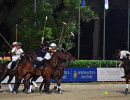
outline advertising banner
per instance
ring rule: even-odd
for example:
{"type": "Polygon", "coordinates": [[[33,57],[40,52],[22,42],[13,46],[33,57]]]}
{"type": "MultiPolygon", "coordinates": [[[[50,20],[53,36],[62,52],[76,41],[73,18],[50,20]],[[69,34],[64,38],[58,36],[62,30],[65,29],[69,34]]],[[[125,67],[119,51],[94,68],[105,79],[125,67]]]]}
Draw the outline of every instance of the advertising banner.
{"type": "MultiPolygon", "coordinates": [[[[94,81],[92,82],[101,81],[125,81],[125,79],[120,78],[123,76],[124,76],[123,68],[119,69],[121,68],[68,68],[64,70],[64,74],[61,80],[61,82],[87,82],[94,81]]],[[[9,78],[10,77],[6,77],[2,82],[3,83],[7,83],[7,82],[9,78]]],[[[41,77],[39,77],[36,82],[42,82],[43,80],[43,78],[41,77]]],[[[14,77],[11,83],[14,83],[15,82],[15,78],[14,77]]],[[[55,82],[54,79],[51,79],[51,82],[55,82]]]]}
{"type": "MultiPolygon", "coordinates": [[[[61,82],[84,82],[93,81],[97,81],[97,68],[67,68],[66,70],[65,68],[64,74],[61,80],[61,82]]],[[[51,82],[55,82],[52,78],[51,81],[51,82]]]]}
{"type": "Polygon", "coordinates": [[[73,68],[72,71],[72,81],[75,82],[84,82],[93,81],[97,81],[97,68],[73,68]]]}
{"type": "Polygon", "coordinates": [[[124,71],[123,73],[124,69],[123,68],[119,69],[121,68],[98,68],[97,71],[97,81],[124,81],[126,80],[120,77],[124,76],[124,71]]]}

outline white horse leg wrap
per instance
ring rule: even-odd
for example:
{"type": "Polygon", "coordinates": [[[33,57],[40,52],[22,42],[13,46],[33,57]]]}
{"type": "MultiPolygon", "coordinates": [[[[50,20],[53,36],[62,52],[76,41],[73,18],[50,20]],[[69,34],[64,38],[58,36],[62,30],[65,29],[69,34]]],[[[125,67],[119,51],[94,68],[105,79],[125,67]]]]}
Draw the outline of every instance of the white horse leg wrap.
{"type": "Polygon", "coordinates": [[[58,89],[61,89],[61,86],[57,86],[58,89]]]}
{"type": "Polygon", "coordinates": [[[8,84],[10,90],[12,93],[12,89],[11,84],[8,84]]]}
{"type": "Polygon", "coordinates": [[[30,85],[30,89],[29,89],[31,93],[32,88],[32,85],[30,85]]]}
{"type": "Polygon", "coordinates": [[[128,89],[128,84],[126,84],[126,88],[128,89]]]}
{"type": "Polygon", "coordinates": [[[33,80],[32,82],[35,87],[37,87],[37,85],[33,80]]]}

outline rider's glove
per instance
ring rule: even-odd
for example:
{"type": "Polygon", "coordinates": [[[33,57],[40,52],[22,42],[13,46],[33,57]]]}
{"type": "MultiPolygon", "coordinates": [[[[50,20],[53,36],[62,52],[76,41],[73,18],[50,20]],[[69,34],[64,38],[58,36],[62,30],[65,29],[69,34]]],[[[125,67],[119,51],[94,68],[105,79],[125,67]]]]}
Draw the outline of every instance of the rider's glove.
{"type": "Polygon", "coordinates": [[[42,37],[41,39],[43,42],[44,38],[44,37],[42,37]]]}

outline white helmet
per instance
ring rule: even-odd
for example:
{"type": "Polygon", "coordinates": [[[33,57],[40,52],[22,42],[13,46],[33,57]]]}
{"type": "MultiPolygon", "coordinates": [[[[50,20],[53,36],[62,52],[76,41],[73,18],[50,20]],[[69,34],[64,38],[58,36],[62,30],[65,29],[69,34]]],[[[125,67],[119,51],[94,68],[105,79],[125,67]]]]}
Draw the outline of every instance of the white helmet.
{"type": "Polygon", "coordinates": [[[13,44],[11,45],[16,46],[17,42],[13,42],[13,44]]]}
{"type": "Polygon", "coordinates": [[[52,47],[56,47],[58,46],[54,43],[51,43],[50,46],[52,47]]]}

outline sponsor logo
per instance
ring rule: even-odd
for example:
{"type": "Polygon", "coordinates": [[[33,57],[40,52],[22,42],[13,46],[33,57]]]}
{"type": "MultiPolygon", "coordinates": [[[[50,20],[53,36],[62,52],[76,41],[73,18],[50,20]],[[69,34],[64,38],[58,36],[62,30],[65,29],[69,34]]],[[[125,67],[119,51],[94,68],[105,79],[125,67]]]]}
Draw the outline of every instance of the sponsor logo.
{"type": "Polygon", "coordinates": [[[75,69],[74,74],[74,79],[78,78],[77,77],[77,73],[75,69]]]}

